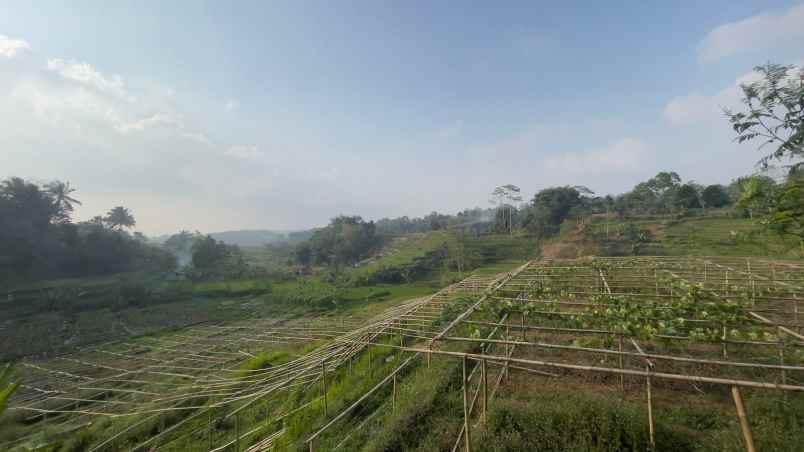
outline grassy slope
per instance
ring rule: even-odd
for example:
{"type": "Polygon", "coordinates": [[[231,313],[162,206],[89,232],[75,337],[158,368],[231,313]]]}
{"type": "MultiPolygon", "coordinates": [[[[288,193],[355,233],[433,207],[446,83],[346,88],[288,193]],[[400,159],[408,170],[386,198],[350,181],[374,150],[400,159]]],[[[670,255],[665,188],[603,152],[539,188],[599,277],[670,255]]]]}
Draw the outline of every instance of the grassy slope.
{"type": "MultiPolygon", "coordinates": [[[[638,395],[626,400],[608,392],[595,395],[590,388],[559,385],[546,389],[547,380],[524,375],[513,380],[517,391],[503,391],[493,405],[488,429],[476,432],[475,445],[478,450],[525,450],[535,447],[557,450],[619,450],[627,446],[640,450],[644,448],[645,432],[643,405],[638,395]]],[[[460,367],[452,360],[435,360],[430,371],[419,362],[401,382],[397,412],[390,411],[390,391],[385,391],[333,430],[322,442],[331,446],[353,432],[345,450],[437,450],[450,448],[460,426],[460,367]],[[354,433],[354,428],[368,419],[362,429],[354,433]]],[[[373,286],[339,289],[316,278],[274,284],[272,293],[244,299],[223,296],[208,300],[212,305],[228,307],[259,303],[264,311],[251,311],[247,315],[263,315],[281,311],[298,316],[315,310],[334,317],[371,315],[404,299],[425,294],[441,281],[457,277],[455,269],[435,271],[427,280],[415,284],[373,286]],[[338,292],[337,308],[317,306],[314,300],[338,292]],[[372,294],[390,292],[375,299],[372,294]]],[[[789,244],[777,238],[746,234],[733,240],[729,231],[750,232],[757,228],[748,221],[739,219],[705,218],[674,222],[651,220],[639,222],[640,226],[652,229],[657,239],[656,254],[703,254],[792,256],[789,244]]],[[[696,407],[693,401],[679,409],[669,409],[675,393],[663,394],[657,390],[657,399],[668,403],[657,407],[662,450],[741,450],[739,431],[732,420],[722,422],[712,419],[721,405],[696,407]]],[[[523,237],[494,236],[465,239],[463,256],[477,273],[495,273],[513,268],[517,262],[537,255],[533,242],[523,237]]],[[[777,400],[755,398],[748,394],[747,399],[764,446],[782,450],[802,437],[803,410],[799,405],[779,405],[777,400]]],[[[454,258],[456,241],[442,233],[422,235],[394,243],[395,250],[368,266],[353,271],[368,273],[382,267],[406,265],[441,246],[451,247],[454,258]]],[[[330,410],[336,411],[361,395],[383,372],[377,371],[372,378],[339,374],[329,392],[330,410]]],[[[605,241],[587,234],[577,234],[574,225],[568,225],[555,243],[568,243],[574,253],[598,254],[605,241]]],[[[318,406],[311,414],[288,420],[290,438],[301,439],[323,420],[318,406]]],[[[233,426],[220,424],[217,435],[230,438],[233,426]]],[[[199,444],[174,444],[175,450],[191,450],[199,444]]],[[[389,370],[399,361],[393,359],[381,365],[389,370]]],[[[627,222],[610,225],[610,233],[627,222]]],[[[367,363],[356,363],[358,370],[367,363]]]]}
{"type": "Polygon", "coordinates": [[[207,283],[173,282],[144,278],[134,278],[129,275],[125,277],[82,280],[78,279],[36,283],[24,292],[15,293],[10,300],[6,297],[0,298],[0,361],[33,354],[67,352],[73,347],[178,328],[202,322],[218,322],[254,318],[303,315],[314,312],[348,311],[366,306],[390,304],[434,292],[433,288],[425,284],[383,285],[341,289],[313,277],[273,284],[266,280],[245,280],[207,283]]]}
{"type": "Polygon", "coordinates": [[[582,227],[576,220],[569,220],[563,225],[559,236],[546,242],[544,248],[544,256],[569,258],[590,255],[630,255],[632,251],[631,244],[627,239],[627,228],[632,225],[652,232],[653,240],[643,246],[639,253],[643,255],[668,255],[755,256],[800,259],[802,254],[798,243],[769,232],[755,221],[746,218],[714,217],[669,218],[612,220],[608,222],[601,218],[596,218],[582,227]]]}

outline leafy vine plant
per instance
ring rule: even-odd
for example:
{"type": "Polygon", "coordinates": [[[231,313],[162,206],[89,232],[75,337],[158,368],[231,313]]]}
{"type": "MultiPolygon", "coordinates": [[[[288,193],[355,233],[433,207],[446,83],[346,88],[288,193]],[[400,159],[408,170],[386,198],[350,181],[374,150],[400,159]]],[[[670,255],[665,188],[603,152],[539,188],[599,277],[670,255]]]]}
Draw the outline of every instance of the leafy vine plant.
{"type": "Polygon", "coordinates": [[[687,335],[690,339],[704,341],[715,341],[725,339],[740,339],[774,341],[778,339],[775,335],[762,330],[748,314],[753,305],[749,294],[744,290],[735,292],[726,299],[720,297],[700,284],[692,284],[677,280],[674,284],[674,293],[681,295],[668,301],[658,300],[633,300],[626,297],[603,294],[593,297],[591,304],[582,314],[574,317],[584,328],[601,327],[642,339],[650,339],[660,336],[682,336],[687,335]]]}
{"type": "MultiPolygon", "coordinates": [[[[676,280],[671,283],[676,297],[669,299],[647,300],[643,298],[638,300],[625,296],[602,294],[595,295],[588,299],[589,305],[569,319],[573,326],[588,329],[605,329],[641,339],[651,339],[664,336],[688,337],[700,341],[717,341],[725,339],[775,342],[779,337],[766,331],[747,314],[753,306],[750,291],[736,286],[729,288],[729,295],[726,299],[701,285],[676,280]]],[[[575,298],[573,294],[561,289],[557,290],[539,281],[524,291],[505,291],[502,297],[488,301],[479,308],[495,319],[500,319],[506,314],[524,314],[527,318],[536,313],[547,315],[560,309],[556,300],[575,298]]]]}

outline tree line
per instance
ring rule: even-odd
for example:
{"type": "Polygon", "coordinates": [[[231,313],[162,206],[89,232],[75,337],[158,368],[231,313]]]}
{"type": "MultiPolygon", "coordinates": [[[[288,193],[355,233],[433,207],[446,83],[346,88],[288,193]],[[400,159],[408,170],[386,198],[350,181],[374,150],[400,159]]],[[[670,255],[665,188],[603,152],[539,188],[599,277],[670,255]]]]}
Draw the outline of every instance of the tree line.
{"type": "Polygon", "coordinates": [[[146,238],[140,232],[131,234],[127,230],[135,225],[136,221],[129,210],[121,206],[111,209],[106,216],[98,216],[89,221],[76,223],[72,221],[72,214],[76,205],[80,205],[80,201],[75,198],[76,189],[66,182],[56,181],[40,184],[17,177],[10,177],[0,182],[0,282],[35,279],[101,275],[133,271],[164,271],[175,267],[175,259],[169,253],[148,244],[146,238]]]}
{"type": "Polygon", "coordinates": [[[162,244],[163,248],[175,256],[184,274],[191,279],[200,280],[239,278],[252,275],[254,269],[248,265],[239,246],[228,244],[214,238],[210,235],[204,235],[197,231],[193,233],[183,230],[178,233],[172,235],[162,244]]]}

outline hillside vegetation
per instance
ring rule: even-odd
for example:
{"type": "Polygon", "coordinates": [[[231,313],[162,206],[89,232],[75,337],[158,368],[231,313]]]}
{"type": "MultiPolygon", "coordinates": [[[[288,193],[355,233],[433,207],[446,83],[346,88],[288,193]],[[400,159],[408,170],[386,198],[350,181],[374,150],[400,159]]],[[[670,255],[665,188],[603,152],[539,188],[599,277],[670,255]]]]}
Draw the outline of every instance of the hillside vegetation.
{"type": "Polygon", "coordinates": [[[641,217],[626,219],[591,217],[566,220],[559,235],[546,241],[543,245],[544,257],[565,258],[580,257],[588,255],[607,256],[650,255],[745,256],[759,256],[792,259],[801,259],[804,252],[797,240],[779,235],[753,220],[736,216],[730,212],[717,212],[704,215],[687,216],[641,217]]]}

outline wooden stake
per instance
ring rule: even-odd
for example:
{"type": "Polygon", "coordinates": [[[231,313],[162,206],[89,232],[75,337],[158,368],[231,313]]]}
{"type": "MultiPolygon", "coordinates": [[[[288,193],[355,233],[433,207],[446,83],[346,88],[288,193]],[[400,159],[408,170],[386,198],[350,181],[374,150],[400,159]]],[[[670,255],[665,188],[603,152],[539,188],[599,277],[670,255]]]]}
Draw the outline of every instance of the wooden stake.
{"type": "Polygon", "coordinates": [[[469,423],[469,409],[467,377],[467,357],[464,355],[462,359],[462,382],[463,396],[464,418],[464,427],[465,449],[466,452],[471,452],[470,426],[469,423]]]}
{"type": "Polygon", "coordinates": [[[522,331],[522,341],[525,342],[526,340],[526,327],[525,329],[526,323],[525,314],[523,310],[521,321],[522,331]]]}
{"type": "MultiPolygon", "coordinates": [[[[510,328],[507,321],[506,321],[505,325],[506,329],[506,340],[510,340],[510,328]]],[[[508,344],[505,344],[505,352],[507,356],[508,350],[508,344]]]]}
{"type": "Polygon", "coordinates": [[[212,451],[213,445],[213,437],[212,416],[212,411],[214,411],[210,408],[209,412],[208,421],[208,430],[209,428],[208,441],[209,445],[208,449],[212,451]]]}
{"type": "MultiPolygon", "coordinates": [[[[655,434],[653,416],[652,403],[651,378],[649,374],[646,378],[646,388],[648,417],[649,429],[649,437],[651,450],[655,450],[655,434]]],[[[646,372],[650,372],[650,366],[646,366],[646,372]]]]}
{"type": "MultiPolygon", "coordinates": [[[[620,353],[624,352],[623,351],[623,334],[619,332],[618,337],[618,349],[620,353]]],[[[624,359],[621,353],[618,357],[619,365],[620,369],[624,369],[624,359]]],[[[619,378],[621,389],[623,391],[625,390],[624,385],[624,376],[621,372],[619,378]]]]}
{"type": "Polygon", "coordinates": [[[738,386],[732,386],[732,393],[741,427],[745,442],[747,452],[756,452],[752,434],[743,402],[738,386]]]}
{"type": "Polygon", "coordinates": [[[482,419],[484,424],[488,423],[487,422],[488,398],[488,381],[487,362],[485,358],[481,362],[481,367],[483,395],[482,405],[483,413],[482,419]]]}
{"type": "Polygon", "coordinates": [[[239,414],[238,412],[235,416],[235,450],[236,452],[240,452],[240,437],[239,418],[239,414]]]}
{"type": "Polygon", "coordinates": [[[655,287],[656,295],[659,295],[659,284],[657,271],[654,267],[654,271],[655,287]]]}
{"type": "MultiPolygon", "coordinates": [[[[502,369],[504,382],[507,383],[509,376],[509,369],[508,371],[509,362],[506,360],[503,370],[502,369]]],[[[506,357],[510,357],[511,351],[510,350],[513,346],[506,343],[505,348],[506,357]]],[[[506,320],[506,340],[510,340],[510,328],[506,320]]]]}
{"type": "Polygon", "coordinates": [[[728,297],[729,293],[729,272],[730,271],[726,270],[725,279],[725,286],[726,284],[725,292],[728,297]]]}
{"type": "MultiPolygon", "coordinates": [[[[785,362],[784,355],[784,350],[785,346],[784,341],[782,335],[782,330],[777,326],[777,335],[779,347],[779,364],[783,367],[785,362]]],[[[781,369],[781,380],[782,384],[786,384],[786,373],[785,369],[781,369]]]]}
{"type": "Polygon", "coordinates": [[[327,399],[326,376],[326,360],[322,360],[321,370],[322,374],[321,375],[322,382],[321,389],[323,401],[324,410],[325,418],[328,414],[327,399]]]}
{"type": "Polygon", "coordinates": [[[397,376],[395,373],[393,376],[393,380],[392,401],[392,412],[395,412],[396,408],[396,404],[397,384],[397,376]]]}

